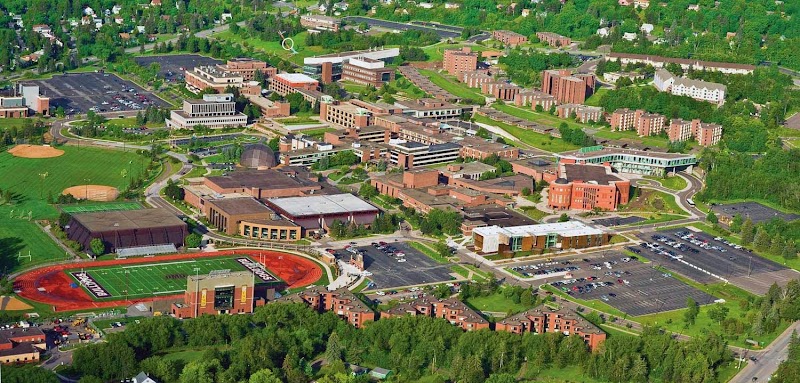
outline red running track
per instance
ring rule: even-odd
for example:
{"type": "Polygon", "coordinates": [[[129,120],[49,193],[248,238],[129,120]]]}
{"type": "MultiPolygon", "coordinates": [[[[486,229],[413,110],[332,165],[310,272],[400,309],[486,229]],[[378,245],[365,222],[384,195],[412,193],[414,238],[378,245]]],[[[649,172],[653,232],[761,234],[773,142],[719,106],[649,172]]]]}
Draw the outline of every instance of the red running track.
{"type": "MultiPolygon", "coordinates": [[[[71,269],[147,263],[209,257],[224,257],[236,255],[249,255],[286,282],[288,288],[302,287],[314,283],[322,277],[323,270],[313,261],[296,255],[268,250],[236,250],[230,251],[178,254],[145,258],[137,258],[117,260],[110,260],[68,264],[44,267],[29,271],[19,276],[14,282],[14,288],[20,290],[19,296],[32,301],[51,305],[55,312],[83,310],[113,307],[153,301],[156,297],[126,300],[96,301],[82,288],[73,288],[69,286],[74,282],[65,271],[71,269]],[[41,287],[45,291],[38,291],[41,287]]],[[[160,296],[159,299],[180,298],[183,294],[168,296],[160,296]]]]}

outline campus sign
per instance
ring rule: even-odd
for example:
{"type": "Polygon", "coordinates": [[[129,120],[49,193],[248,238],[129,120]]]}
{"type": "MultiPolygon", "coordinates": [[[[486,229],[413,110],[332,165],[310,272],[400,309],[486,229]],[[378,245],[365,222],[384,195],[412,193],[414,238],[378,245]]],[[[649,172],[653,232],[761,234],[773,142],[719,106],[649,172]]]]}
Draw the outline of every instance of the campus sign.
{"type": "Polygon", "coordinates": [[[271,275],[261,264],[254,261],[248,258],[237,258],[236,261],[255,274],[259,278],[265,282],[275,281],[273,280],[277,279],[271,275]]]}
{"type": "Polygon", "coordinates": [[[96,282],[92,276],[85,272],[81,271],[79,272],[72,272],[70,273],[73,277],[77,279],[78,283],[83,286],[87,289],[97,298],[107,298],[111,296],[100,284],[96,282]]]}

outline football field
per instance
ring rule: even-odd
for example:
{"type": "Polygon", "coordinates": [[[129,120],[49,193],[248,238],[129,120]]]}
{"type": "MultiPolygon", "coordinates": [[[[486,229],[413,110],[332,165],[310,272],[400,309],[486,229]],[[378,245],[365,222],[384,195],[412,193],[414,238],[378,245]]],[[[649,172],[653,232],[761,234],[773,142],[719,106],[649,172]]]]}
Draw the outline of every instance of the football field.
{"type": "Polygon", "coordinates": [[[277,277],[251,258],[246,256],[233,257],[205,258],[179,260],[167,262],[121,265],[96,268],[65,270],[67,274],[87,291],[92,298],[99,300],[112,299],[154,297],[181,294],[187,289],[187,276],[198,274],[203,275],[216,270],[242,271],[250,270],[246,265],[258,267],[255,284],[280,281],[277,277]]]}

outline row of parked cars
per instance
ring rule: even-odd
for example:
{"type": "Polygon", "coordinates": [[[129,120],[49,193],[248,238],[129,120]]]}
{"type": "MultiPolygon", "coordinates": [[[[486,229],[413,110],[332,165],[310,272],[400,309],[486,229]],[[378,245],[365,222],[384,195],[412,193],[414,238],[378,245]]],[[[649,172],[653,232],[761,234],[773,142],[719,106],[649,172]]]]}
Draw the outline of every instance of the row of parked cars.
{"type": "MultiPolygon", "coordinates": [[[[564,272],[571,272],[576,271],[581,269],[577,266],[569,266],[563,267],[545,264],[540,264],[538,265],[526,265],[510,267],[512,268],[510,269],[526,277],[530,277],[538,275],[546,275],[564,272]]],[[[557,264],[557,262],[551,262],[557,264]]]]}

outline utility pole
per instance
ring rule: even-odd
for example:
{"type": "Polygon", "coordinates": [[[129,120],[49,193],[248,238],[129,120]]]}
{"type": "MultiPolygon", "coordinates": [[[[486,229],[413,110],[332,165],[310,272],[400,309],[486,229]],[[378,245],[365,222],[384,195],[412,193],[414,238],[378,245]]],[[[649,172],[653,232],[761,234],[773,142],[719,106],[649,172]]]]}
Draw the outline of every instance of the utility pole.
{"type": "Polygon", "coordinates": [[[196,273],[196,279],[195,300],[195,313],[194,317],[196,318],[198,316],[199,294],[200,294],[199,287],[199,273],[200,267],[196,267],[193,269],[196,273]]]}

